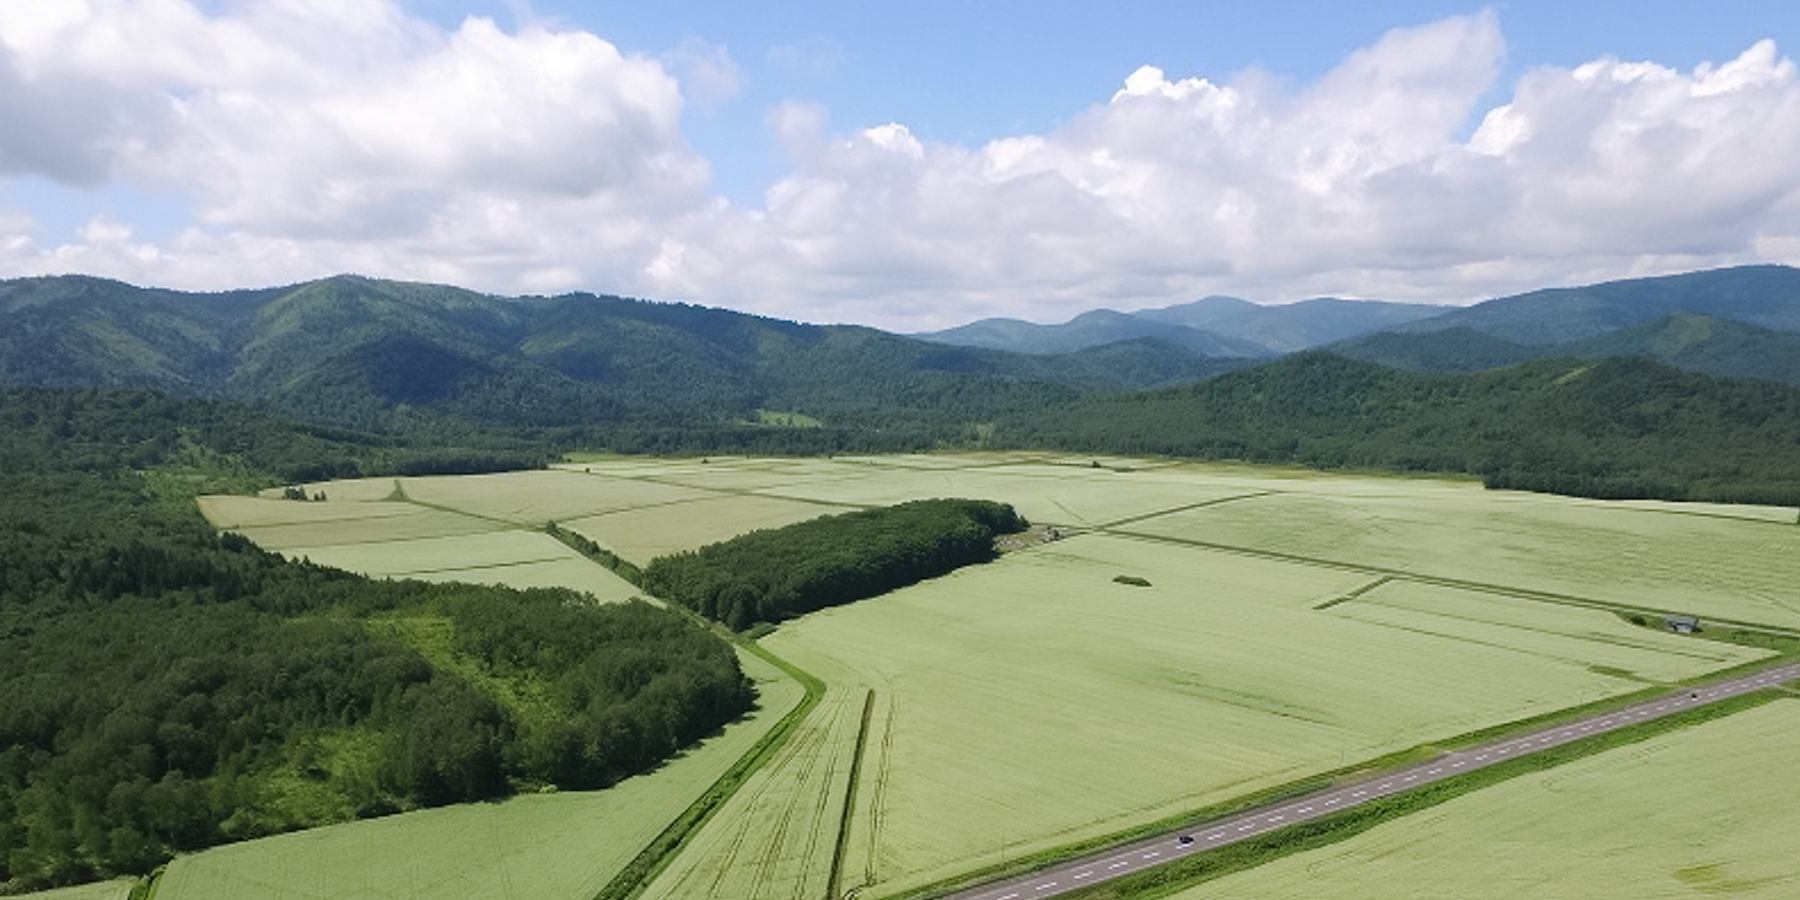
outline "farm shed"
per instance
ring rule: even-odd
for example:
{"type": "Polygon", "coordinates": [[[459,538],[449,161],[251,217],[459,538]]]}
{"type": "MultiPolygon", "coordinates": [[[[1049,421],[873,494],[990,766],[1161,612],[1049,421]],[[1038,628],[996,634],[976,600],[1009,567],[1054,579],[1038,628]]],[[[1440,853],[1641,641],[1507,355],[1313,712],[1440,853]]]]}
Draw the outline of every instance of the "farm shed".
{"type": "Polygon", "coordinates": [[[1666,614],[1663,618],[1665,626],[1676,633],[1687,634],[1697,633],[1700,629],[1699,620],[1695,616],[1679,614],[1666,614]]]}

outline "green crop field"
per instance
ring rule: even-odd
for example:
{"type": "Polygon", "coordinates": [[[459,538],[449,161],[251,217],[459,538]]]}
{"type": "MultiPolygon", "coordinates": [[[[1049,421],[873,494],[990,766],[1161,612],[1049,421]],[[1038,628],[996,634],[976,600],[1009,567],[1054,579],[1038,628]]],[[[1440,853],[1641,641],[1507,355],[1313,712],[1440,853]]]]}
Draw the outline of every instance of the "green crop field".
{"type": "Polygon", "coordinates": [[[1466,480],[1343,475],[1239,465],[1021,454],[961,454],[792,460],[731,457],[678,460],[596,457],[533,473],[310,485],[332,498],[323,504],[237,498],[209,501],[208,515],[271,546],[363,571],[428,578],[570,584],[609,600],[633,589],[534,530],[548,518],[633,561],[865,505],[953,495],[1003,501],[1065,536],[888,596],[786,622],[764,644],[832,687],[786,748],[704,827],[650,889],[658,900],[821,894],[841,843],[841,886],[874,898],[1472,731],[1742,664],[1764,652],[1635,625],[1584,602],[1800,626],[1800,532],[1789,509],[1691,504],[1611,503],[1486,490],[1466,480]],[[873,699],[864,753],[854,753],[865,696],[873,699]],[[566,582],[586,570],[599,587],[566,582]]]}
{"type": "Polygon", "coordinates": [[[756,529],[774,528],[827,515],[851,511],[859,507],[826,505],[745,494],[716,496],[705,500],[628,510],[570,520],[560,524],[641,565],[658,556],[726,540],[756,529]]]}
{"type": "MultiPolygon", "coordinates": [[[[325,491],[328,500],[299,502],[271,497],[210,496],[201,498],[202,511],[216,527],[244,534],[266,549],[371,576],[503,584],[517,588],[560,586],[586,592],[603,601],[621,601],[640,594],[635,587],[538,529],[527,530],[467,512],[422,506],[413,500],[392,498],[396,482],[410,485],[434,479],[380,479],[308,485],[308,492],[325,491]],[[373,499],[369,499],[384,484],[388,493],[373,499]]],[[[513,493],[514,483],[486,480],[457,492],[474,496],[477,488],[495,498],[469,506],[492,511],[513,493]]],[[[528,477],[545,473],[521,473],[518,483],[522,493],[543,489],[528,477]]]]}
{"type": "Polygon", "coordinates": [[[130,880],[114,880],[109,881],[17,895],[12,896],[12,900],[128,900],[136,881],[130,880]]]}
{"type": "Polygon", "coordinates": [[[1476,487],[1441,488],[1422,482],[1397,480],[1365,489],[1351,482],[1338,489],[1289,490],[1176,513],[1131,525],[1135,532],[1311,559],[1568,595],[1626,605],[1667,609],[1800,628],[1800,531],[1788,510],[1786,522],[1753,515],[1727,517],[1708,510],[1687,511],[1674,504],[1629,506],[1509,492],[1485,492],[1476,487]]]}
{"type": "Polygon", "coordinates": [[[1522,897],[1576,897],[1600,900],[1729,896],[1755,900],[1800,897],[1800,857],[1794,839],[1800,832],[1800,772],[1793,763],[1795,735],[1800,732],[1800,700],[1781,701],[1499,784],[1375,828],[1327,847],[1292,856],[1173,895],[1180,900],[1251,897],[1317,900],[1444,898],[1507,900],[1522,897]]]}
{"type": "Polygon", "coordinates": [[[226,846],[176,859],[158,885],[158,900],[381,900],[452,897],[492,900],[588,900],[796,704],[804,694],[798,684],[751,654],[739,654],[746,672],[756,680],[761,698],[758,712],[655,772],[633,778],[605,791],[522,796],[500,803],[459,805],[328,827],[226,846]]]}
{"type": "Polygon", "coordinates": [[[832,689],[770,763],[756,773],[644,894],[645,900],[694,900],[725,897],[741,900],[826,896],[855,743],[862,717],[864,690],[832,689]]]}
{"type": "MultiPolygon", "coordinates": [[[[872,894],[886,893],[1028,852],[1091,837],[1437,739],[1637,689],[1647,680],[1688,677],[1758,657],[1756,651],[1636,628],[1605,612],[1532,604],[1525,610],[1484,610],[1488,598],[1439,589],[1449,611],[1429,628],[1364,619],[1352,612],[1362,600],[1314,609],[1367,585],[1356,573],[1103,535],[1088,535],[1046,545],[869,602],[809,615],[764,640],[772,650],[836,685],[854,680],[888,697],[893,709],[882,763],[865,762],[861,790],[879,783],[880,809],[864,810],[854,822],[847,872],[875,872],[872,894]],[[1144,578],[1150,588],[1115,583],[1119,573],[1144,578]]],[[[1395,589],[1394,602],[1427,603],[1433,598],[1395,589]]]]}

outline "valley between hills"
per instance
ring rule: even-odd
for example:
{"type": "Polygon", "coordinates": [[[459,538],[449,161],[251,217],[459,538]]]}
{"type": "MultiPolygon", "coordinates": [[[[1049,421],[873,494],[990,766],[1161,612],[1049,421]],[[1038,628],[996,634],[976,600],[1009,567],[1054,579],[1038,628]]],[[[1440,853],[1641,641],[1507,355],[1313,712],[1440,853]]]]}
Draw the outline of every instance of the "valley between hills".
{"type": "MultiPolygon", "coordinates": [[[[922,337],[600,295],[512,297],[347,276],[280,288],[194,295],[77,276],[0,281],[0,888],[48,900],[479,896],[496,898],[935,897],[1455,754],[1463,749],[1800,659],[1800,386],[1800,271],[1750,267],[1530,293],[1457,309],[1328,299],[1272,308],[1219,297],[1161,310],[1092,314],[1058,327],[995,320],[922,337]]],[[[1344,896],[1510,896],[1533,876],[1588,897],[1791,895],[1800,871],[1774,844],[1795,694],[1790,681],[1551,751],[1075,892],[1080,897],[1317,896],[1321,870],[1344,896]]]]}

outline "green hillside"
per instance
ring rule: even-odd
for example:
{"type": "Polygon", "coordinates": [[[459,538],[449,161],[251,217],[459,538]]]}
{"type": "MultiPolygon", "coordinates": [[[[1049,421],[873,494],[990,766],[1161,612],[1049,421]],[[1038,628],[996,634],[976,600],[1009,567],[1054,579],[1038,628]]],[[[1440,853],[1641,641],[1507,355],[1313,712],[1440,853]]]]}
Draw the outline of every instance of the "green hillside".
{"type": "Polygon", "coordinates": [[[1730,320],[1778,331],[1800,331],[1800,270],[1789,266],[1761,265],[1701,271],[1668,276],[1622,280],[1581,287],[1548,289],[1492,300],[1428,319],[1392,327],[1394,331],[1420,333],[1462,327],[1518,344],[1546,346],[1586,339],[1679,312],[1730,320]]]}
{"type": "Polygon", "coordinates": [[[1422,333],[1383,332],[1329,347],[1334,354],[1412,371],[1459,372],[1481,371],[1532,360],[1557,357],[1587,359],[1631,357],[1653,360],[1678,369],[1723,377],[1758,378],[1800,386],[1800,332],[1776,331],[1731,320],[1690,313],[1677,312],[1580,340],[1536,346],[1515,343],[1465,327],[1422,333]]]}
{"type": "Polygon", "coordinates": [[[92,277],[37,278],[0,282],[0,382],[23,385],[148,387],[183,395],[229,398],[306,421],[371,431],[404,431],[453,423],[482,428],[577,428],[626,423],[641,427],[717,427],[758,420],[760,409],[800,413],[833,425],[866,428],[947,415],[975,421],[1023,405],[1068,399],[1085,390],[1128,390],[1186,382],[1241,364],[1196,356],[1152,341],[1133,341],[1099,351],[1046,357],[937,345],[854,326],[814,326],[694,306],[580,294],[552,297],[501,298],[450,287],[341,276],[285,288],[214,295],[143,289],[92,277]]]}
{"type": "Polygon", "coordinates": [[[1634,497],[1800,505],[1800,389],[1757,380],[1717,379],[1631,358],[1598,361],[1544,360],[1470,375],[1412,373],[1314,351],[1184,388],[1119,397],[1090,399],[1030,414],[1005,417],[996,425],[994,441],[1005,446],[1296,463],[1316,467],[1471,473],[1493,486],[1608,498],[1634,497]]]}

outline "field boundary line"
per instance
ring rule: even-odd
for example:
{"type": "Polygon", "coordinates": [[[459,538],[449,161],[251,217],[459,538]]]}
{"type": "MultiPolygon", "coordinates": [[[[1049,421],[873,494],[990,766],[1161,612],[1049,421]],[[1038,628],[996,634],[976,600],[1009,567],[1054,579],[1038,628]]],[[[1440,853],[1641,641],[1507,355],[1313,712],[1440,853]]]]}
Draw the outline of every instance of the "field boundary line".
{"type": "MultiPolygon", "coordinates": [[[[1088,533],[1191,547],[1291,563],[1378,576],[1386,576],[1395,581],[1404,581],[1547,603],[1577,606],[1619,614],[1659,616],[1672,610],[1656,607],[1636,606],[1540,590],[1467,580],[1280,552],[1142,532],[1114,530],[1102,527],[1088,533]]],[[[1708,616],[1705,620],[1707,624],[1800,638],[1800,629],[1762,623],[1708,616]]]]}
{"type": "Polygon", "coordinates": [[[1393,576],[1384,575],[1369,583],[1358,587],[1338,597],[1326,601],[1313,607],[1315,611],[1328,609],[1338,605],[1356,600],[1373,590],[1391,582],[1395,580],[1393,576]]]}
{"type": "Polygon", "coordinates": [[[866,690],[857,737],[854,746],[848,778],[827,885],[826,900],[835,900],[840,896],[842,887],[842,871],[848,850],[862,760],[866,748],[875,700],[875,692],[870,688],[866,690]]]}
{"type": "Polygon", "coordinates": [[[1281,492],[1269,490],[1212,499],[1132,516],[1090,527],[1096,530],[1104,531],[1130,524],[1193,510],[1237,501],[1269,496],[1281,492]]]}
{"type": "Polygon", "coordinates": [[[411,570],[404,573],[400,573],[393,577],[407,577],[426,574],[438,574],[454,572],[472,572],[490,569],[496,569],[545,563],[563,562],[569,559],[565,556],[556,556],[512,561],[472,566],[454,566],[426,569],[411,570]]]}
{"type": "Polygon", "coordinates": [[[432,503],[416,499],[406,494],[396,478],[396,490],[404,499],[389,502],[400,502],[419,507],[452,514],[478,520],[503,524],[509,529],[517,529],[529,527],[523,523],[508,519],[475,513],[445,505],[432,503]]]}

